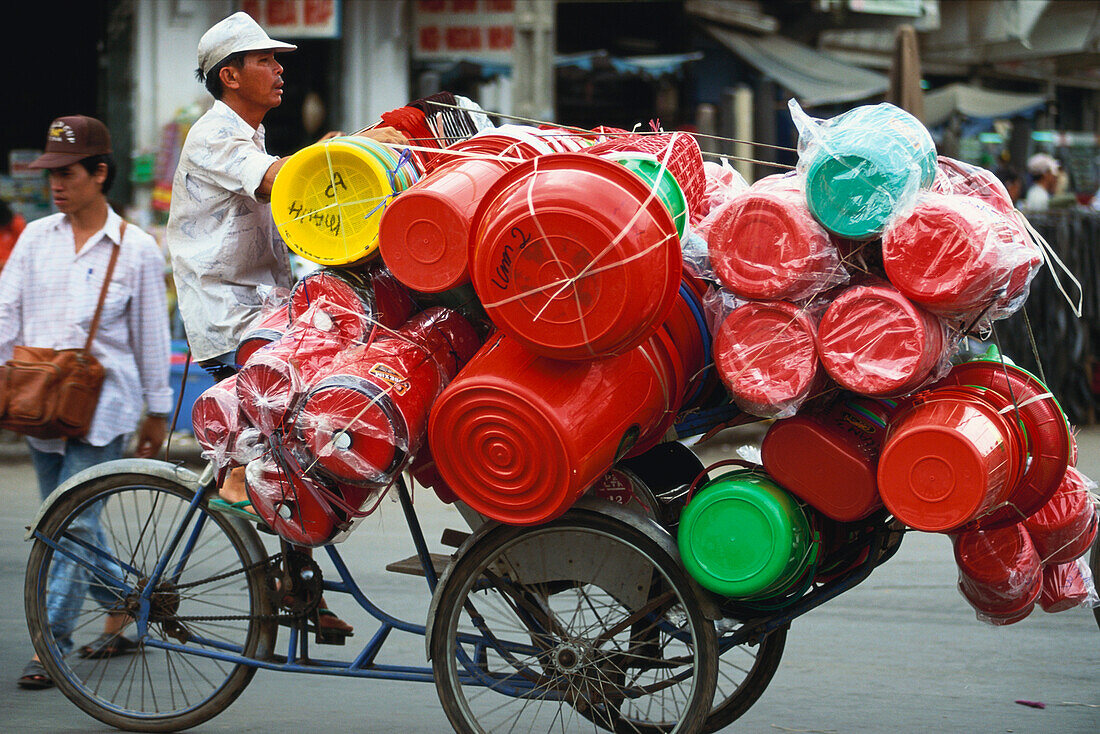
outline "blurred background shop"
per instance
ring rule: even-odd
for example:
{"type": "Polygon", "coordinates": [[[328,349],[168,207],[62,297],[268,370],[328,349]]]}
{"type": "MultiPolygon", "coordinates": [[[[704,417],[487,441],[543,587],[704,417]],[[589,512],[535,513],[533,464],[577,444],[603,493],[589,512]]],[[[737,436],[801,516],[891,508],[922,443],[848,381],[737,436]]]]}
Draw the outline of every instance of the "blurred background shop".
{"type": "MultiPolygon", "coordinates": [[[[1092,422],[1100,378],[1090,344],[1100,344],[1100,333],[1089,333],[1089,324],[1100,324],[1100,304],[1092,288],[1099,280],[1100,217],[1089,208],[1100,182],[1100,3],[1038,0],[859,0],[580,2],[568,0],[86,0],[75,4],[16,3],[8,11],[9,28],[39,35],[48,27],[50,43],[33,55],[6,48],[8,110],[0,143],[0,197],[28,221],[51,211],[43,176],[27,169],[49,121],[61,113],[98,115],[111,127],[121,174],[111,196],[126,216],[161,237],[178,150],[190,125],[212,102],[194,78],[196,41],[212,23],[241,8],[254,15],[273,37],[293,41],[300,49],[286,59],[284,103],[265,119],[269,152],[286,155],[332,129],[351,131],[376,123],[380,113],[444,89],[470,97],[487,110],[513,116],[494,120],[690,130],[699,134],[703,150],[749,160],[732,161],[750,181],[774,171],[769,162],[793,163],[796,134],[786,105],[792,96],[814,116],[827,117],[864,103],[892,100],[925,121],[942,153],[1015,177],[1023,193],[1030,184],[1027,161],[1041,151],[1056,157],[1062,169],[1050,212],[1031,214],[1032,221],[1085,283],[1085,320],[1075,321],[1048,276],[1039,278],[1028,307],[1040,351],[1048,350],[1075,420],[1092,422]]],[[[1008,324],[1000,338],[1012,341],[1028,330],[1008,324]]],[[[1011,346],[1030,354],[1031,346],[1021,337],[1011,346]]]]}

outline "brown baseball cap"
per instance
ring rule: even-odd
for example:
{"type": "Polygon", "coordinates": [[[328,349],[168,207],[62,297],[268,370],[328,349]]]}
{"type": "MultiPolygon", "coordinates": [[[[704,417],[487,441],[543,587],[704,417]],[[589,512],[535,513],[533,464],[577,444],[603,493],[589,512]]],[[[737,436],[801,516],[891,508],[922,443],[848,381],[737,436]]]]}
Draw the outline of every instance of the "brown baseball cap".
{"type": "Polygon", "coordinates": [[[34,169],[51,169],[64,167],[88,157],[112,152],[109,132],[106,126],[97,119],[81,115],[58,117],[49,126],[44,154],[27,166],[34,169]]]}

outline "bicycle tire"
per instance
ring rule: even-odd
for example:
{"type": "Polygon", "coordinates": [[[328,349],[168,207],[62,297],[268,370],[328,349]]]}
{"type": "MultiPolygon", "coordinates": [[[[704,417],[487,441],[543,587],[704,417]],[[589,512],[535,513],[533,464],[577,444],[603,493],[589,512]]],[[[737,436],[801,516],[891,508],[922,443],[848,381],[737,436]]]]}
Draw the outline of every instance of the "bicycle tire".
{"type": "MultiPolygon", "coordinates": [[[[1100,588],[1100,534],[1098,534],[1093,543],[1090,555],[1089,564],[1093,579],[1093,584],[1100,588]]],[[[1100,605],[1092,609],[1094,616],[1099,628],[1100,626],[1100,605]]]]}
{"type": "Polygon", "coordinates": [[[772,632],[755,645],[738,645],[720,653],[717,684],[713,704],[702,731],[709,734],[723,729],[742,716],[760,698],[773,678],[784,652],[788,628],[784,627],[772,632]],[[752,660],[747,668],[740,662],[746,655],[752,660]]]}
{"type": "Polygon", "coordinates": [[[547,524],[528,528],[499,525],[478,541],[457,562],[440,587],[435,622],[429,642],[437,690],[444,710],[455,731],[465,734],[498,730],[509,730],[521,722],[525,731],[592,731],[597,726],[619,732],[664,731],[682,733],[701,731],[710,710],[718,668],[714,623],[706,619],[682,568],[657,544],[636,529],[599,514],[574,510],[547,524]],[[649,642],[649,629],[663,629],[658,642],[649,642]],[[501,692],[510,685],[520,691],[501,692]]]}
{"type": "Polygon", "coordinates": [[[79,552],[74,523],[96,517],[109,544],[102,556],[89,549],[80,563],[90,582],[79,600],[78,633],[106,615],[129,609],[172,536],[193,497],[193,490],[163,477],[136,474],[118,474],[95,479],[66,493],[42,518],[28,561],[24,591],[25,611],[35,651],[58,688],[81,709],[103,723],[125,730],[162,732],[186,729],[207,721],[230,705],[251,681],[256,667],[159,648],[144,643],[154,639],[202,646],[200,639],[239,646],[242,654],[249,657],[270,654],[277,630],[264,589],[263,559],[268,555],[253,528],[201,506],[189,526],[195,541],[188,552],[177,549],[170,559],[171,579],[158,583],[145,635],[131,654],[107,657],[85,656],[76,645],[66,654],[50,626],[47,609],[48,597],[60,602],[49,586],[50,571],[73,563],[65,553],[54,550],[51,542],[79,552]],[[112,567],[133,591],[125,598],[119,585],[92,574],[89,566],[112,567]],[[94,592],[115,601],[89,603],[88,596],[94,592]],[[204,617],[241,617],[233,621],[203,621],[204,617]],[[199,688],[192,701],[187,686],[199,688]]]}

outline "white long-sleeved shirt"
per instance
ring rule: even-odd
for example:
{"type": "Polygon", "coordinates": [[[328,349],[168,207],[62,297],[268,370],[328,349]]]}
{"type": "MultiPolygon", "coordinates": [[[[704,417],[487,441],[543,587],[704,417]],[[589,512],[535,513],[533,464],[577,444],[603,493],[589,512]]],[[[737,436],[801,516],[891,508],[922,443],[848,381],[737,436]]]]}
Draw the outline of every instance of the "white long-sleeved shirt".
{"type": "Polygon", "coordinates": [[[234,351],[247,324],[257,315],[272,288],[287,288],[291,285],[289,254],[274,225],[269,203],[258,201],[255,193],[269,167],[277,158],[266,153],[263,126],[255,130],[225,103],[218,101],[189,130],[174,178],[166,240],[171,259],[180,312],[194,360],[203,361],[234,351]]]}
{"type": "MultiPolygon", "coordinates": [[[[128,223],[91,351],[107,372],[86,442],[102,447],[120,435],[134,431],[145,407],[151,413],[169,414],[174,406],[169,379],[171,349],[166,297],[164,256],[153,237],[128,223]]],[[[0,276],[0,360],[10,360],[15,344],[59,349],[84,347],[114,243],[119,241],[121,218],[110,208],[104,228],[93,235],[76,253],[74,233],[67,215],[58,213],[29,223],[15,246],[0,276]]],[[[63,453],[64,440],[29,439],[38,450],[63,453]]]]}

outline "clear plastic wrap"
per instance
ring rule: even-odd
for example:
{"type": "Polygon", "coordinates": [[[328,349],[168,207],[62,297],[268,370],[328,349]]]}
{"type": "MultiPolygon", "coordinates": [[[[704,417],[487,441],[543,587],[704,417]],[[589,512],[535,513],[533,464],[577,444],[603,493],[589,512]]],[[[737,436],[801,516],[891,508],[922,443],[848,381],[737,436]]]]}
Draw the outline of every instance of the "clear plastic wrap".
{"type": "Polygon", "coordinates": [[[261,348],[279,339],[289,327],[290,323],[287,307],[287,298],[274,302],[265,303],[261,311],[244,331],[235,353],[235,361],[237,365],[244,365],[252,355],[261,348]]]}
{"type": "Polygon", "coordinates": [[[876,237],[892,219],[911,205],[921,188],[931,185],[936,174],[935,146],[927,130],[912,115],[888,103],[860,107],[828,120],[812,119],[793,99],[788,102],[792,118],[799,132],[798,150],[799,154],[798,170],[805,176],[808,208],[824,227],[838,236],[858,240],[876,237]]]}
{"type": "Polygon", "coordinates": [[[1001,181],[991,172],[981,167],[941,155],[937,157],[937,172],[930,189],[934,193],[964,195],[978,198],[1002,213],[1009,214],[1015,211],[1015,206],[1009,193],[1001,181]]]}
{"type": "Polygon", "coordinates": [[[871,282],[847,288],[830,303],[823,316],[817,334],[817,342],[821,360],[830,377],[846,389],[859,394],[880,397],[900,396],[908,394],[944,375],[950,369],[948,332],[942,320],[914,304],[888,284],[871,282]]]}
{"type": "Polygon", "coordinates": [[[729,313],[716,329],[713,343],[713,358],[719,375],[736,404],[744,411],[764,418],[779,418],[793,416],[806,400],[824,389],[828,383],[817,352],[816,339],[818,313],[785,301],[752,301],[739,306],[729,313]]]}
{"type": "Polygon", "coordinates": [[[416,308],[410,292],[386,268],[374,266],[364,271],[324,268],[309,274],[299,280],[291,292],[288,304],[288,312],[292,321],[298,321],[310,308],[328,315],[338,333],[349,340],[362,342],[376,323],[392,329],[405,322],[416,308]]]}
{"type": "Polygon", "coordinates": [[[236,374],[217,383],[203,392],[193,403],[191,420],[195,439],[202,448],[201,457],[214,462],[219,470],[233,463],[233,455],[235,451],[237,438],[241,425],[238,401],[236,394],[236,374]]]}
{"type": "Polygon", "coordinates": [[[279,450],[268,450],[264,455],[249,462],[246,466],[246,491],[254,509],[268,525],[286,540],[300,546],[317,547],[331,540],[339,529],[342,521],[327,500],[324,486],[306,474],[296,462],[283,459],[279,450]]]}
{"type": "Polygon", "coordinates": [[[895,220],[883,235],[882,258],[887,277],[906,296],[931,311],[947,318],[968,322],[978,318],[1001,318],[1009,307],[1016,307],[1042,261],[1040,253],[1014,214],[1003,214],[976,197],[953,194],[924,193],[917,200],[911,211],[895,220]]]}
{"type": "Polygon", "coordinates": [[[1063,480],[1053,495],[1042,508],[1024,520],[1024,524],[1030,534],[1043,564],[1054,565],[1068,563],[1088,552],[1097,534],[1098,518],[1095,495],[1097,484],[1071,465],[1066,470],[1063,480]]]}
{"type": "Polygon", "coordinates": [[[684,234],[681,238],[681,247],[683,263],[693,271],[698,277],[711,282],[716,282],[717,280],[710,262],[706,239],[698,232],[690,227],[686,227],[684,234]]]}
{"type": "Polygon", "coordinates": [[[1093,576],[1086,560],[1082,558],[1070,562],[1044,566],[1042,574],[1042,589],[1039,599],[1039,603],[1044,612],[1056,613],[1079,607],[1095,608],[1100,605],[1100,597],[1098,597],[1093,576]]]}
{"type": "Polygon", "coordinates": [[[481,344],[471,325],[455,311],[435,307],[417,315],[395,332],[382,334],[369,343],[347,349],[320,374],[300,401],[292,421],[296,438],[300,440],[308,465],[337,481],[357,486],[389,485],[408,457],[418,451],[426,430],[428,414],[434,400],[481,344]]]}
{"type": "Polygon", "coordinates": [[[1038,554],[1025,528],[1020,523],[995,530],[973,530],[960,533],[954,540],[955,559],[959,570],[958,589],[976,611],[978,620],[995,625],[1005,625],[1020,621],[1030,614],[1042,590],[1042,568],[1038,554]]]}
{"type": "Polygon", "coordinates": [[[749,185],[740,173],[730,165],[728,159],[722,158],[720,163],[712,161],[704,161],[703,166],[705,185],[704,192],[697,207],[696,218],[701,221],[705,219],[710,212],[719,206],[727,202],[747,189],[749,185]]]}
{"type": "Polygon", "coordinates": [[[708,237],[709,260],[720,282],[734,294],[747,299],[800,301],[820,292],[847,282],[849,277],[830,235],[808,212],[799,176],[774,179],[769,177],[758,182],[711,213],[708,237]]]}
{"type": "Polygon", "coordinates": [[[316,374],[352,343],[338,329],[320,304],[313,304],[281,338],[257,351],[241,369],[237,376],[236,389],[242,413],[250,425],[267,435],[282,427],[286,415],[296,397],[306,389],[316,374]]]}
{"type": "Polygon", "coordinates": [[[246,465],[246,489],[254,508],[264,521],[283,538],[296,545],[314,547],[343,541],[362,519],[375,510],[390,485],[360,487],[334,482],[320,475],[303,462],[292,444],[273,442],[263,454],[246,465]]]}

